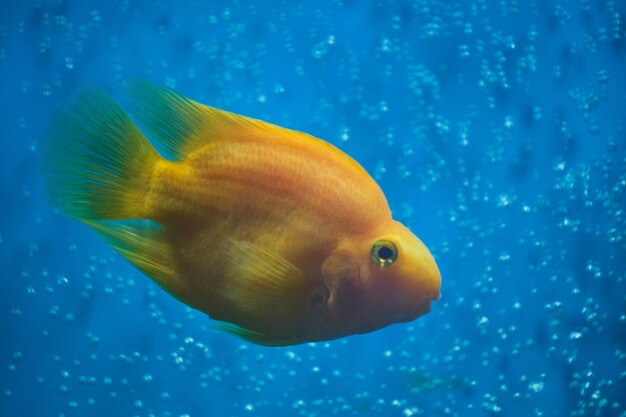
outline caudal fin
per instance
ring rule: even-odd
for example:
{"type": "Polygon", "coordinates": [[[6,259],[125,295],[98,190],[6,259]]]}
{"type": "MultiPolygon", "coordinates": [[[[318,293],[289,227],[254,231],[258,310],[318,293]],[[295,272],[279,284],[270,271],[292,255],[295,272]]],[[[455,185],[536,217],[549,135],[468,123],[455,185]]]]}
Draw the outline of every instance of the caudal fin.
{"type": "Polygon", "coordinates": [[[145,204],[145,199],[153,169],[160,157],[152,145],[121,108],[103,91],[91,90],[81,94],[70,109],[64,111],[54,122],[43,162],[47,177],[51,199],[69,216],[83,220],[115,220],[149,218],[145,204]]]}

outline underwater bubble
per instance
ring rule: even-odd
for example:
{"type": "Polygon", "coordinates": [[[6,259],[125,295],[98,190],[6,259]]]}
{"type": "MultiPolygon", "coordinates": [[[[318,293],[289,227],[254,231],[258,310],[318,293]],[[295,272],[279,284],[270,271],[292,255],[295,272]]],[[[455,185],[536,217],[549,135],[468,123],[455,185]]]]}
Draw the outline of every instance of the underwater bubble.
{"type": "Polygon", "coordinates": [[[324,57],[328,52],[330,47],[331,47],[335,44],[336,40],[334,35],[329,35],[326,39],[317,43],[313,49],[312,56],[316,59],[320,59],[324,57]]]}
{"type": "Polygon", "coordinates": [[[535,393],[539,393],[539,392],[543,391],[544,387],[544,382],[539,381],[537,382],[530,382],[528,386],[531,391],[535,393]]]}

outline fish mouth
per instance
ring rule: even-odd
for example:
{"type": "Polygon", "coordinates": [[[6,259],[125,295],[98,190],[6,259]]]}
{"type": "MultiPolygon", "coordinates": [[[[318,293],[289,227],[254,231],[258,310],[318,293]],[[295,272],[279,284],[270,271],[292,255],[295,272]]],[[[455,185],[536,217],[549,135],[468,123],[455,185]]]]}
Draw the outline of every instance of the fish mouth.
{"type": "Polygon", "coordinates": [[[428,313],[431,311],[432,303],[440,300],[441,298],[441,294],[438,290],[438,292],[430,294],[422,298],[419,309],[419,315],[423,315],[428,313]]]}
{"type": "Polygon", "coordinates": [[[408,322],[412,321],[420,317],[429,313],[432,307],[432,303],[440,300],[442,295],[438,292],[421,297],[417,303],[415,303],[415,307],[412,312],[412,313],[405,317],[400,321],[408,322]]]}

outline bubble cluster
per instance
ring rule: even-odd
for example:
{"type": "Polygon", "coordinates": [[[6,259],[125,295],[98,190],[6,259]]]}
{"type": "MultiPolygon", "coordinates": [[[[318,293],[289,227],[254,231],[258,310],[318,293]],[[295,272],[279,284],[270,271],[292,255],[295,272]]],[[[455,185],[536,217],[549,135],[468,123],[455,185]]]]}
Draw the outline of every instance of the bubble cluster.
{"type": "Polygon", "coordinates": [[[0,303],[0,415],[99,416],[355,416],[626,416],[626,140],[625,121],[626,7],[621,1],[416,1],[250,2],[236,0],[224,2],[123,1],[118,3],[39,0],[32,2],[8,1],[0,15],[0,83],[3,94],[0,179],[5,195],[0,223],[0,258],[4,267],[0,303]],[[121,98],[123,82],[130,78],[143,78],[178,90],[196,100],[322,137],[352,155],[381,184],[396,218],[409,226],[432,250],[443,275],[442,298],[426,316],[367,335],[277,349],[253,345],[214,330],[210,319],[168,296],[81,225],[66,219],[47,202],[38,162],[45,149],[45,132],[56,109],[82,87],[96,85],[121,98]]]}

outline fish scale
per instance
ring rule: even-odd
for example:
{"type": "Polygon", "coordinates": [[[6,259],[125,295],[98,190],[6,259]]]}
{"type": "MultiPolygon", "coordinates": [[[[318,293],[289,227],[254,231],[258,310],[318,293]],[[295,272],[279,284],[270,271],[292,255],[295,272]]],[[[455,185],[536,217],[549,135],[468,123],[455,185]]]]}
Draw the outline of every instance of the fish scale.
{"type": "MultiPolygon", "coordinates": [[[[387,215],[388,208],[382,194],[367,184],[347,178],[331,166],[294,153],[289,149],[273,148],[267,157],[262,153],[269,145],[252,143],[229,145],[218,143],[199,150],[181,163],[189,174],[179,175],[177,171],[184,168],[176,164],[166,163],[156,179],[161,191],[157,191],[156,201],[184,201],[183,208],[187,213],[190,205],[201,213],[207,210],[225,213],[236,210],[242,201],[226,197],[238,193],[252,193],[254,204],[252,208],[268,217],[282,218],[291,211],[300,208],[329,227],[348,230],[356,230],[367,226],[374,219],[387,215]]],[[[162,208],[154,207],[157,219],[162,208]]],[[[163,211],[172,212],[172,207],[163,207],[163,211]]],[[[248,216],[254,213],[243,213],[248,216]]]]}
{"type": "Polygon", "coordinates": [[[46,159],[51,196],[67,213],[97,230],[119,253],[181,301],[209,315],[220,329],[255,343],[278,347],[372,331],[399,321],[410,321],[430,311],[431,302],[438,299],[441,279],[435,260],[422,242],[403,225],[392,219],[383,191],[359,164],[335,147],[309,135],[205,106],[163,88],[140,82],[131,87],[134,114],[144,128],[143,132],[111,98],[99,91],[82,95],[73,109],[61,116],[52,136],[46,159]],[[165,159],[156,151],[161,148],[169,159],[165,159]]]}

